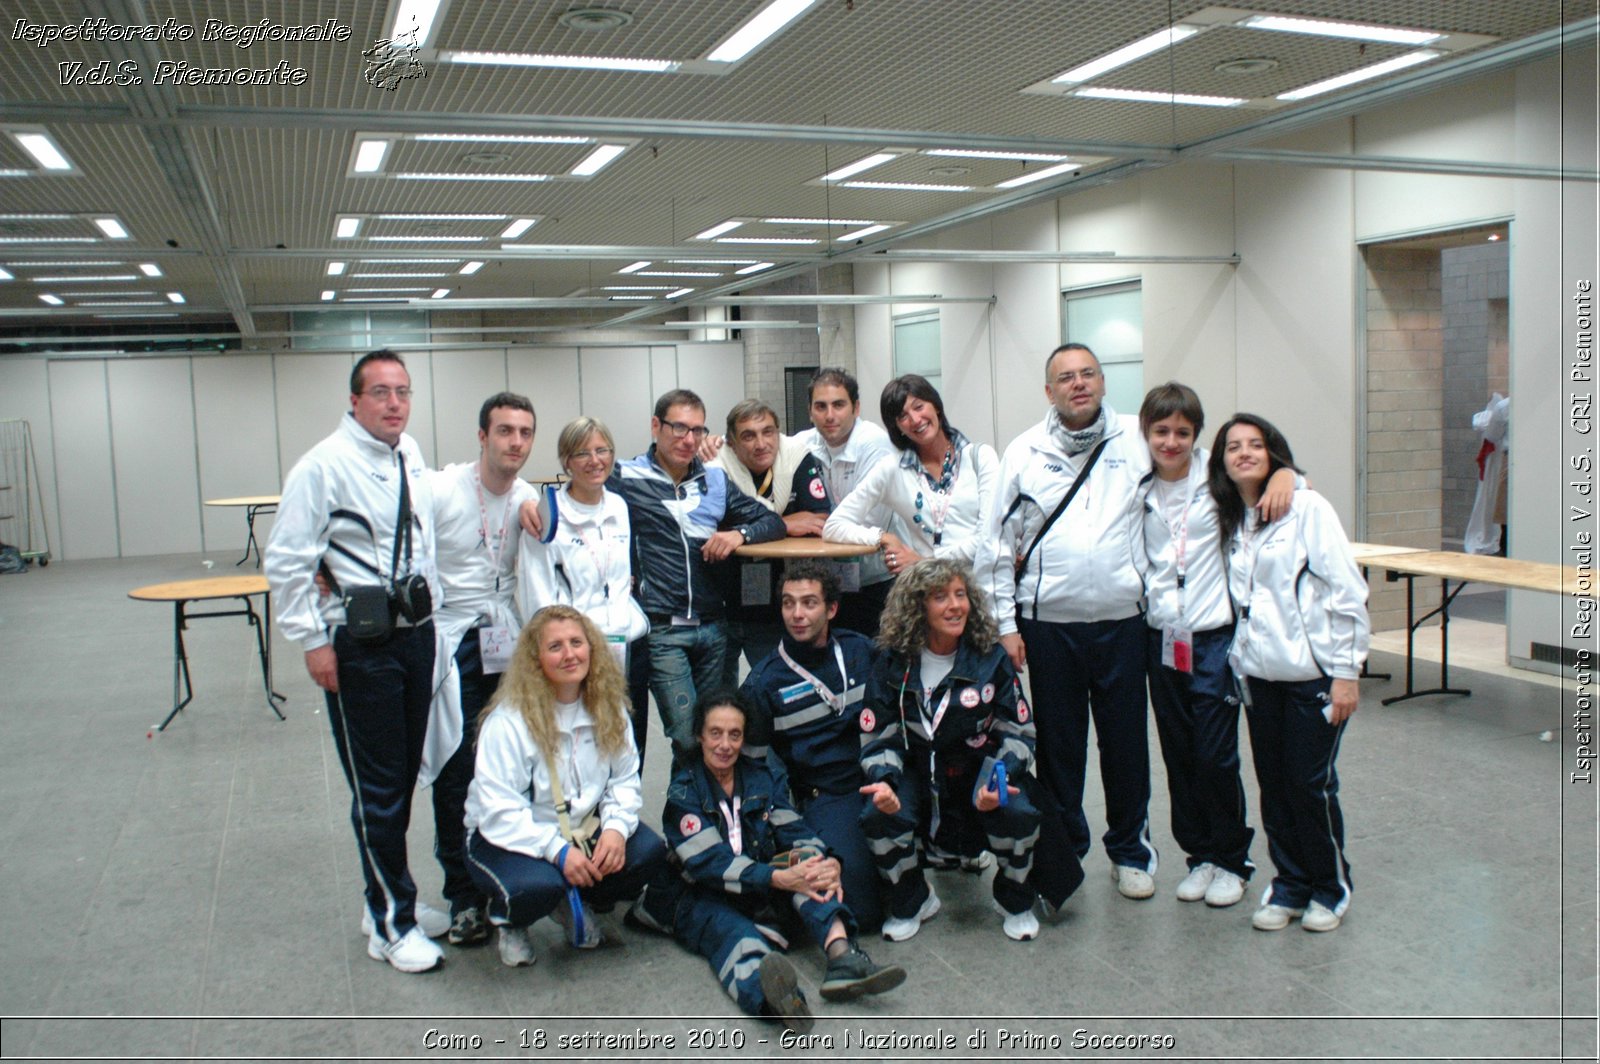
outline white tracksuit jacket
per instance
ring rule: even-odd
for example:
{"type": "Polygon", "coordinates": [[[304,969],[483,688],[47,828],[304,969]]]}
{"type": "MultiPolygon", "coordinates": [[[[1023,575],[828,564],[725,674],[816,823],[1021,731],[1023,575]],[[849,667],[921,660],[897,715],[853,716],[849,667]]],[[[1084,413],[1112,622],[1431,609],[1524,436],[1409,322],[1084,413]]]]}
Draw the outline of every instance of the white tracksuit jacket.
{"type": "Polygon", "coordinates": [[[1288,515],[1262,528],[1253,510],[1247,511],[1245,523],[1228,547],[1229,587],[1240,618],[1229,660],[1237,674],[1270,681],[1297,682],[1328,676],[1337,679],[1357,679],[1370,642],[1366,583],[1351,553],[1347,538],[1331,505],[1314,490],[1297,490],[1288,515]]]}

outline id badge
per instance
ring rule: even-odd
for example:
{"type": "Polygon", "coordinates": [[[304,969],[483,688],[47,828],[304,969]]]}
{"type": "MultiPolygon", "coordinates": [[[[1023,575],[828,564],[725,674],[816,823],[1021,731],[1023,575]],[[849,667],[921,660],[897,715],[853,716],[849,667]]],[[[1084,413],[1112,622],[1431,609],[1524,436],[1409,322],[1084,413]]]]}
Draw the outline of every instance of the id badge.
{"type": "Polygon", "coordinates": [[[855,593],[861,590],[861,565],[857,562],[842,562],[836,567],[842,593],[855,593]]]}
{"type": "Polygon", "coordinates": [[[1162,665],[1185,674],[1192,673],[1193,666],[1192,653],[1192,632],[1186,628],[1165,625],[1162,630],[1162,665]]]}
{"type": "Polygon", "coordinates": [[[483,673],[487,675],[503,673],[508,669],[511,662],[517,634],[511,627],[489,625],[478,628],[480,658],[483,673]]]}
{"type": "Polygon", "coordinates": [[[628,674],[628,645],[625,635],[607,635],[607,647],[616,661],[624,676],[628,674]]]}
{"type": "Polygon", "coordinates": [[[741,572],[741,606],[762,606],[771,604],[772,567],[770,562],[756,562],[743,565],[741,572]]]}

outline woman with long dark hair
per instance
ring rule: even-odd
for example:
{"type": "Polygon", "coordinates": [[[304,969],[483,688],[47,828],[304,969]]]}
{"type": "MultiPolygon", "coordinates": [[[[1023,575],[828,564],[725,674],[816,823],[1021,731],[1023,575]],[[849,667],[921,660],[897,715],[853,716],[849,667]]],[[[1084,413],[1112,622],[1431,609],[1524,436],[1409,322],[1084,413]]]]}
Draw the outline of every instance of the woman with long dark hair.
{"type": "Polygon", "coordinates": [[[1225,546],[1231,596],[1239,619],[1229,658],[1241,680],[1266,833],[1276,874],[1251,922],[1258,930],[1280,930],[1297,916],[1306,931],[1330,932],[1339,926],[1352,894],[1348,863],[1343,852],[1343,823],[1335,761],[1346,724],[1358,706],[1358,678],[1370,643],[1365,584],[1333,507],[1314,490],[1297,490],[1287,516],[1265,523],[1254,510],[1269,476],[1281,468],[1296,468],[1287,440],[1269,421],[1251,414],[1237,414],[1219,429],[1209,461],[1208,478],[1225,546]]]}
{"type": "Polygon", "coordinates": [[[824,525],[825,540],[879,547],[890,573],[899,573],[923,558],[950,558],[971,565],[975,559],[987,509],[990,504],[1000,460],[991,446],[971,441],[949,423],[940,394],[925,378],[911,373],[891,380],[880,397],[880,412],[892,442],[899,451],[899,462],[880,461],[838,505],[824,525]]]}

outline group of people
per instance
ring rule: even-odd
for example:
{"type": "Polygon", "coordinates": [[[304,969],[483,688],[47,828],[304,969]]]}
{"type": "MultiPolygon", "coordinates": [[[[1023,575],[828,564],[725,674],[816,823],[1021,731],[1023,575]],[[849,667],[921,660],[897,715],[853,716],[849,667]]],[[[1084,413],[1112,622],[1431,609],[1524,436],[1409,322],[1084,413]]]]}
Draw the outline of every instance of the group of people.
{"type": "Polygon", "coordinates": [[[891,380],[879,400],[884,429],[861,418],[857,382],[841,369],[821,369],[810,384],[811,430],[785,437],[773,408],[754,398],[736,405],[716,437],[694,392],[674,389],[656,401],[647,452],[621,462],[607,426],[580,416],[557,437],[563,482],[538,492],[519,476],[537,433],[532,403],[509,392],[489,397],[479,414],[479,459],[430,473],[409,435],[410,379],[398,354],[376,350],[354,366],[349,415],[290,471],[264,561],[282,627],[325,692],[364,874],[368,954],[408,973],[440,965],[439,937],[466,947],[495,938],[507,966],[534,962],[529,925],[550,915],[579,949],[600,944],[596,914],[626,902],[628,924],[670,934],[704,957],[741,1008],[805,1030],[810,1007],[783,949],[785,932],[810,934],[827,957],[821,996],[838,1001],[899,986],[905,970],[872,962],[858,942],[869,932],[904,942],[941,908],[928,870],[987,871],[1005,935],[1030,940],[1080,885],[1092,841],[1082,806],[1089,720],[1094,721],[1106,800],[1105,844],[1117,890],[1132,899],[1152,897],[1158,858],[1148,828],[1147,688],[1171,790],[1173,835],[1189,859],[1176,896],[1222,908],[1240,901],[1253,870],[1236,729],[1244,705],[1275,876],[1251,922],[1258,928],[1336,929],[1351,898],[1334,762],[1367,648],[1365,585],[1331,506],[1307,486],[1280,432],[1253,414],[1229,419],[1206,454],[1198,396],[1175,382],[1151,390],[1136,420],[1111,410],[1098,360],[1084,345],[1065,344],[1046,359],[1047,415],[999,454],[951,426],[938,391],[915,374],[891,380]],[[406,863],[405,836],[417,783],[430,784],[448,914],[421,904],[406,863]],[[650,695],[674,755],[660,835],[643,821],[640,779],[650,695]],[[734,555],[742,544],[811,535],[877,549],[857,560],[776,562],[734,555]]]}

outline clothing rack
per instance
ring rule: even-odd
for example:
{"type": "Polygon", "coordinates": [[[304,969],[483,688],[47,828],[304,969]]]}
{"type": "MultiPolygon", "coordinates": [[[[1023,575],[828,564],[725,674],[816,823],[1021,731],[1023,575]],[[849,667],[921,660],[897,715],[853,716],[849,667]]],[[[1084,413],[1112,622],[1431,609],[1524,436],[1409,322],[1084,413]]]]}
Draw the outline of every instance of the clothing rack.
{"type": "Polygon", "coordinates": [[[37,559],[42,567],[49,564],[50,549],[36,454],[34,449],[30,423],[24,419],[0,419],[0,545],[16,546],[25,559],[37,559]]]}

